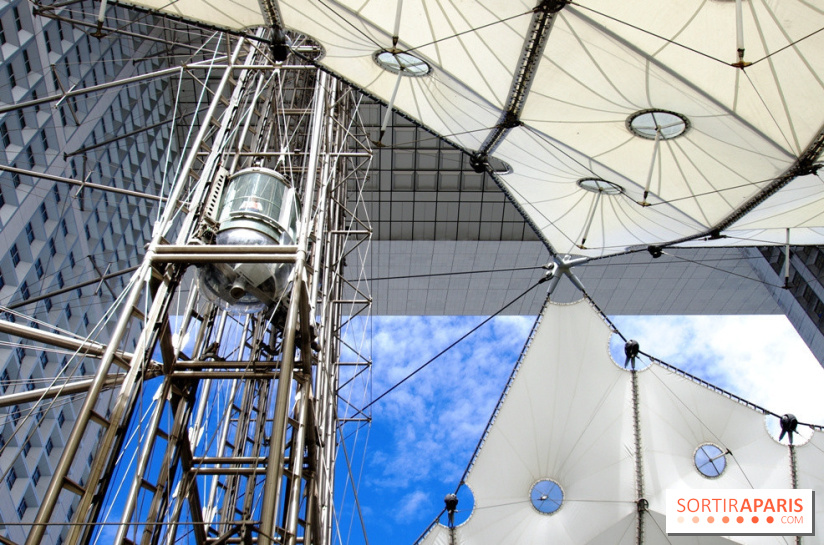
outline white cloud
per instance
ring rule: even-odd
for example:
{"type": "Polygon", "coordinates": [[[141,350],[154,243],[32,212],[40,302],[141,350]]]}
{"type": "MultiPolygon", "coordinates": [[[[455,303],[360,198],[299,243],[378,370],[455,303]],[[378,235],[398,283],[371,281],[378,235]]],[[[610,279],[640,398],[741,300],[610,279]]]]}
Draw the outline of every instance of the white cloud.
{"type": "Polygon", "coordinates": [[[637,339],[643,351],[707,380],[767,409],[780,414],[791,412],[805,422],[824,423],[824,407],[820,402],[820,394],[824,389],[824,370],[783,315],[768,316],[618,317],[614,320],[625,335],[637,339]]]}
{"type": "Polygon", "coordinates": [[[393,518],[398,521],[404,521],[415,515],[417,515],[421,507],[428,499],[428,495],[424,492],[420,490],[416,490],[406,495],[398,502],[398,507],[393,518]]]}

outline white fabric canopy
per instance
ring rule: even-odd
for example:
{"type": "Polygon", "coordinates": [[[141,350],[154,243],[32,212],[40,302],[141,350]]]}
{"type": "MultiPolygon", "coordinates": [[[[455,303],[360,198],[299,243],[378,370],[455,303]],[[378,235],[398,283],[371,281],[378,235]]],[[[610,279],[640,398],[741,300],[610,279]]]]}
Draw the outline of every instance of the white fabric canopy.
{"type": "Polygon", "coordinates": [[[824,3],[820,0],[744,0],[741,22],[744,56],[738,67],[736,2],[715,0],[641,0],[630,2],[587,0],[562,5],[541,42],[532,38],[533,21],[546,19],[533,1],[411,0],[236,0],[217,4],[200,0],[173,2],[134,1],[140,5],[234,29],[269,23],[260,5],[272,4],[285,26],[316,39],[325,49],[322,65],[388,103],[399,76],[376,63],[377,52],[393,49],[396,15],[401,6],[396,50],[412,53],[430,66],[427,76],[401,78],[394,106],[469,152],[484,151],[483,142],[504,118],[522,59],[535,43],[543,43],[516,114],[518,126],[508,131],[491,154],[509,164],[511,171],[501,177],[504,186],[558,252],[594,255],[612,254],[632,246],[666,243],[723,228],[723,245],[783,242],[789,227],[793,243],[824,243],[820,177],[811,174],[801,183],[793,182],[756,209],[756,215],[738,220],[777,179],[790,181],[798,164],[809,168],[816,159],[824,118],[824,3]],[[659,141],[635,135],[627,126],[632,114],[649,109],[675,112],[690,124],[684,135],[659,141]],[[599,196],[578,186],[577,181],[592,176],[622,187],[619,194],[599,196]]]}
{"type": "MultiPolygon", "coordinates": [[[[455,529],[457,542],[468,545],[489,543],[536,544],[542,543],[609,544],[636,543],[637,493],[635,426],[633,420],[632,373],[619,367],[609,355],[610,328],[586,301],[568,305],[548,304],[529,347],[484,438],[465,480],[474,495],[474,508],[469,520],[455,529]],[[562,506],[551,515],[541,513],[531,503],[530,490],[536,482],[549,478],[559,484],[564,494],[562,506]]],[[[649,503],[644,519],[644,543],[654,544],[786,543],[782,536],[691,537],[665,535],[665,495],[667,489],[760,488],[792,488],[790,449],[768,435],[764,414],[757,409],[665,367],[656,364],[636,373],[642,469],[643,496],[649,503]],[[727,467],[713,479],[699,472],[694,455],[699,446],[715,445],[727,467]]],[[[812,488],[821,493],[824,489],[822,434],[815,433],[809,443],[795,447],[799,487],[812,488]]],[[[448,543],[449,529],[435,525],[420,543],[448,543]]]]}

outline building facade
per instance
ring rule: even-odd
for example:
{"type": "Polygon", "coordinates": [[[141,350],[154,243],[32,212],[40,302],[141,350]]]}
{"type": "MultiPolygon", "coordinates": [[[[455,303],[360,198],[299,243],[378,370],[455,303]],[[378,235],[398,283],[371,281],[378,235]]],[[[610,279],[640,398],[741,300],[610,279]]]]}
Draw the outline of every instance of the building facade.
{"type": "MultiPolygon", "coordinates": [[[[168,85],[157,79],[11,109],[0,115],[0,163],[13,169],[0,172],[0,299],[5,322],[45,331],[64,331],[88,341],[107,337],[106,312],[129,280],[128,271],[139,263],[157,208],[156,201],[92,188],[96,184],[158,194],[162,180],[162,165],[167,158],[170,127],[162,123],[169,115],[168,85]],[[42,173],[71,181],[56,181],[25,172],[42,173]],[[152,132],[138,130],[153,125],[152,132]]],[[[154,56],[163,43],[118,34],[95,37],[91,28],[71,24],[67,19],[94,18],[92,1],[74,3],[49,17],[36,15],[28,1],[0,2],[0,105],[7,107],[156,70],[164,61],[154,56]]],[[[21,403],[6,407],[0,417],[0,473],[3,479],[0,506],[1,534],[15,542],[23,542],[28,528],[73,422],[79,396],[56,398],[39,404],[21,403]]],[[[16,335],[2,334],[0,345],[0,392],[5,395],[35,390],[94,375],[96,360],[73,350],[58,350],[16,335]]],[[[149,36],[161,33],[138,13],[111,7],[109,20],[129,30],[149,36]]],[[[68,477],[80,487],[87,486],[88,464],[74,464],[68,477]]],[[[72,518],[74,502],[64,500],[58,509],[67,520],[72,518]]],[[[61,543],[61,527],[48,530],[49,543],[61,543]]],[[[99,414],[107,414],[106,398],[100,401],[99,414]]],[[[90,453],[94,446],[89,440],[80,448],[90,453]]]]}

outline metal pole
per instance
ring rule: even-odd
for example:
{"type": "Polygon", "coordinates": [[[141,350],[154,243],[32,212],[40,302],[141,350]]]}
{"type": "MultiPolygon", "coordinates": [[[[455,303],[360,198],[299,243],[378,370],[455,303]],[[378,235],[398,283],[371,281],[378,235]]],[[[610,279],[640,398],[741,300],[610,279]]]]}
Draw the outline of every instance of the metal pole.
{"type": "MultiPolygon", "coordinates": [[[[87,393],[93,382],[93,379],[86,379],[28,391],[3,395],[0,399],[0,409],[22,403],[38,402],[45,399],[49,399],[60,396],[65,396],[80,393],[87,393]]],[[[124,375],[111,375],[107,380],[104,389],[111,389],[121,385],[124,379],[124,375]]]]}
{"type": "MultiPolygon", "coordinates": [[[[163,382],[160,389],[160,395],[157,400],[157,404],[148,425],[146,440],[140,453],[134,477],[131,484],[122,513],[121,520],[128,521],[135,507],[139,490],[143,481],[143,477],[149,462],[160,421],[171,386],[168,376],[163,382]]],[[[117,529],[114,543],[122,543],[130,526],[121,524],[117,529]]]]}
{"type": "Polygon", "coordinates": [[[304,274],[313,205],[316,173],[325,106],[325,90],[328,80],[328,74],[320,72],[317,80],[311,134],[311,152],[307,177],[304,188],[301,230],[289,307],[283,334],[281,373],[278,382],[272,433],[270,438],[268,462],[262,502],[259,545],[273,545],[276,531],[276,518],[278,510],[278,498],[283,477],[283,463],[286,429],[289,413],[289,405],[295,359],[295,336],[302,291],[304,287],[304,274]]]}
{"type": "Polygon", "coordinates": [[[81,181],[46,173],[23,169],[7,165],[0,164],[0,171],[8,171],[14,173],[57,182],[65,183],[71,185],[90,188],[102,191],[131,196],[148,200],[164,202],[164,198],[151,194],[88,182],[81,181]]]}

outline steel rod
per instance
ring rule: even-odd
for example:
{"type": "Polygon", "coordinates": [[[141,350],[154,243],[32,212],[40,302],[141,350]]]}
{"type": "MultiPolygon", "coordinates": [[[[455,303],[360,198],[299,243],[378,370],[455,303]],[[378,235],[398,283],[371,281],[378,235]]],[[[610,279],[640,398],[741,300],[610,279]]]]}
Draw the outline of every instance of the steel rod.
{"type": "MultiPolygon", "coordinates": [[[[171,383],[167,376],[161,385],[160,394],[157,398],[157,404],[153,411],[142,442],[134,477],[129,488],[122,510],[121,520],[130,519],[136,505],[146,470],[148,466],[157,435],[157,432],[165,406],[165,403],[171,388],[171,383]]],[[[123,524],[118,527],[113,543],[123,543],[130,526],[123,524]]]]}
{"type": "Polygon", "coordinates": [[[326,97],[325,92],[328,76],[325,72],[319,72],[315,87],[314,107],[310,138],[311,143],[308,173],[304,186],[303,205],[297,257],[295,264],[294,278],[289,307],[283,334],[281,375],[278,381],[274,415],[269,446],[269,457],[263,493],[259,539],[259,545],[273,545],[273,537],[276,533],[276,519],[283,476],[283,453],[292,386],[292,376],[295,360],[295,338],[304,274],[313,204],[322,124],[326,97]]]}
{"type": "Polygon", "coordinates": [[[156,195],[130,190],[94,183],[81,181],[56,175],[23,169],[3,164],[0,164],[0,170],[7,171],[14,173],[68,184],[113,193],[126,195],[144,199],[162,202],[165,199],[156,195]]]}
{"type": "Polygon", "coordinates": [[[152,256],[152,263],[190,263],[194,264],[215,263],[291,263],[295,261],[295,256],[277,253],[261,254],[231,253],[210,253],[206,253],[156,254],[152,256]]]}
{"type": "MultiPolygon", "coordinates": [[[[36,402],[61,396],[88,392],[93,382],[93,379],[85,379],[55,385],[44,388],[40,388],[28,391],[5,394],[0,397],[0,408],[8,407],[18,404],[36,402]]],[[[106,389],[111,389],[120,385],[124,379],[124,375],[110,375],[104,387],[106,389]]]]}
{"type": "Polygon", "coordinates": [[[189,253],[196,254],[246,253],[263,254],[293,254],[297,252],[297,246],[261,245],[200,245],[191,244],[187,245],[161,245],[156,248],[157,255],[176,254],[185,254],[189,253]]]}

